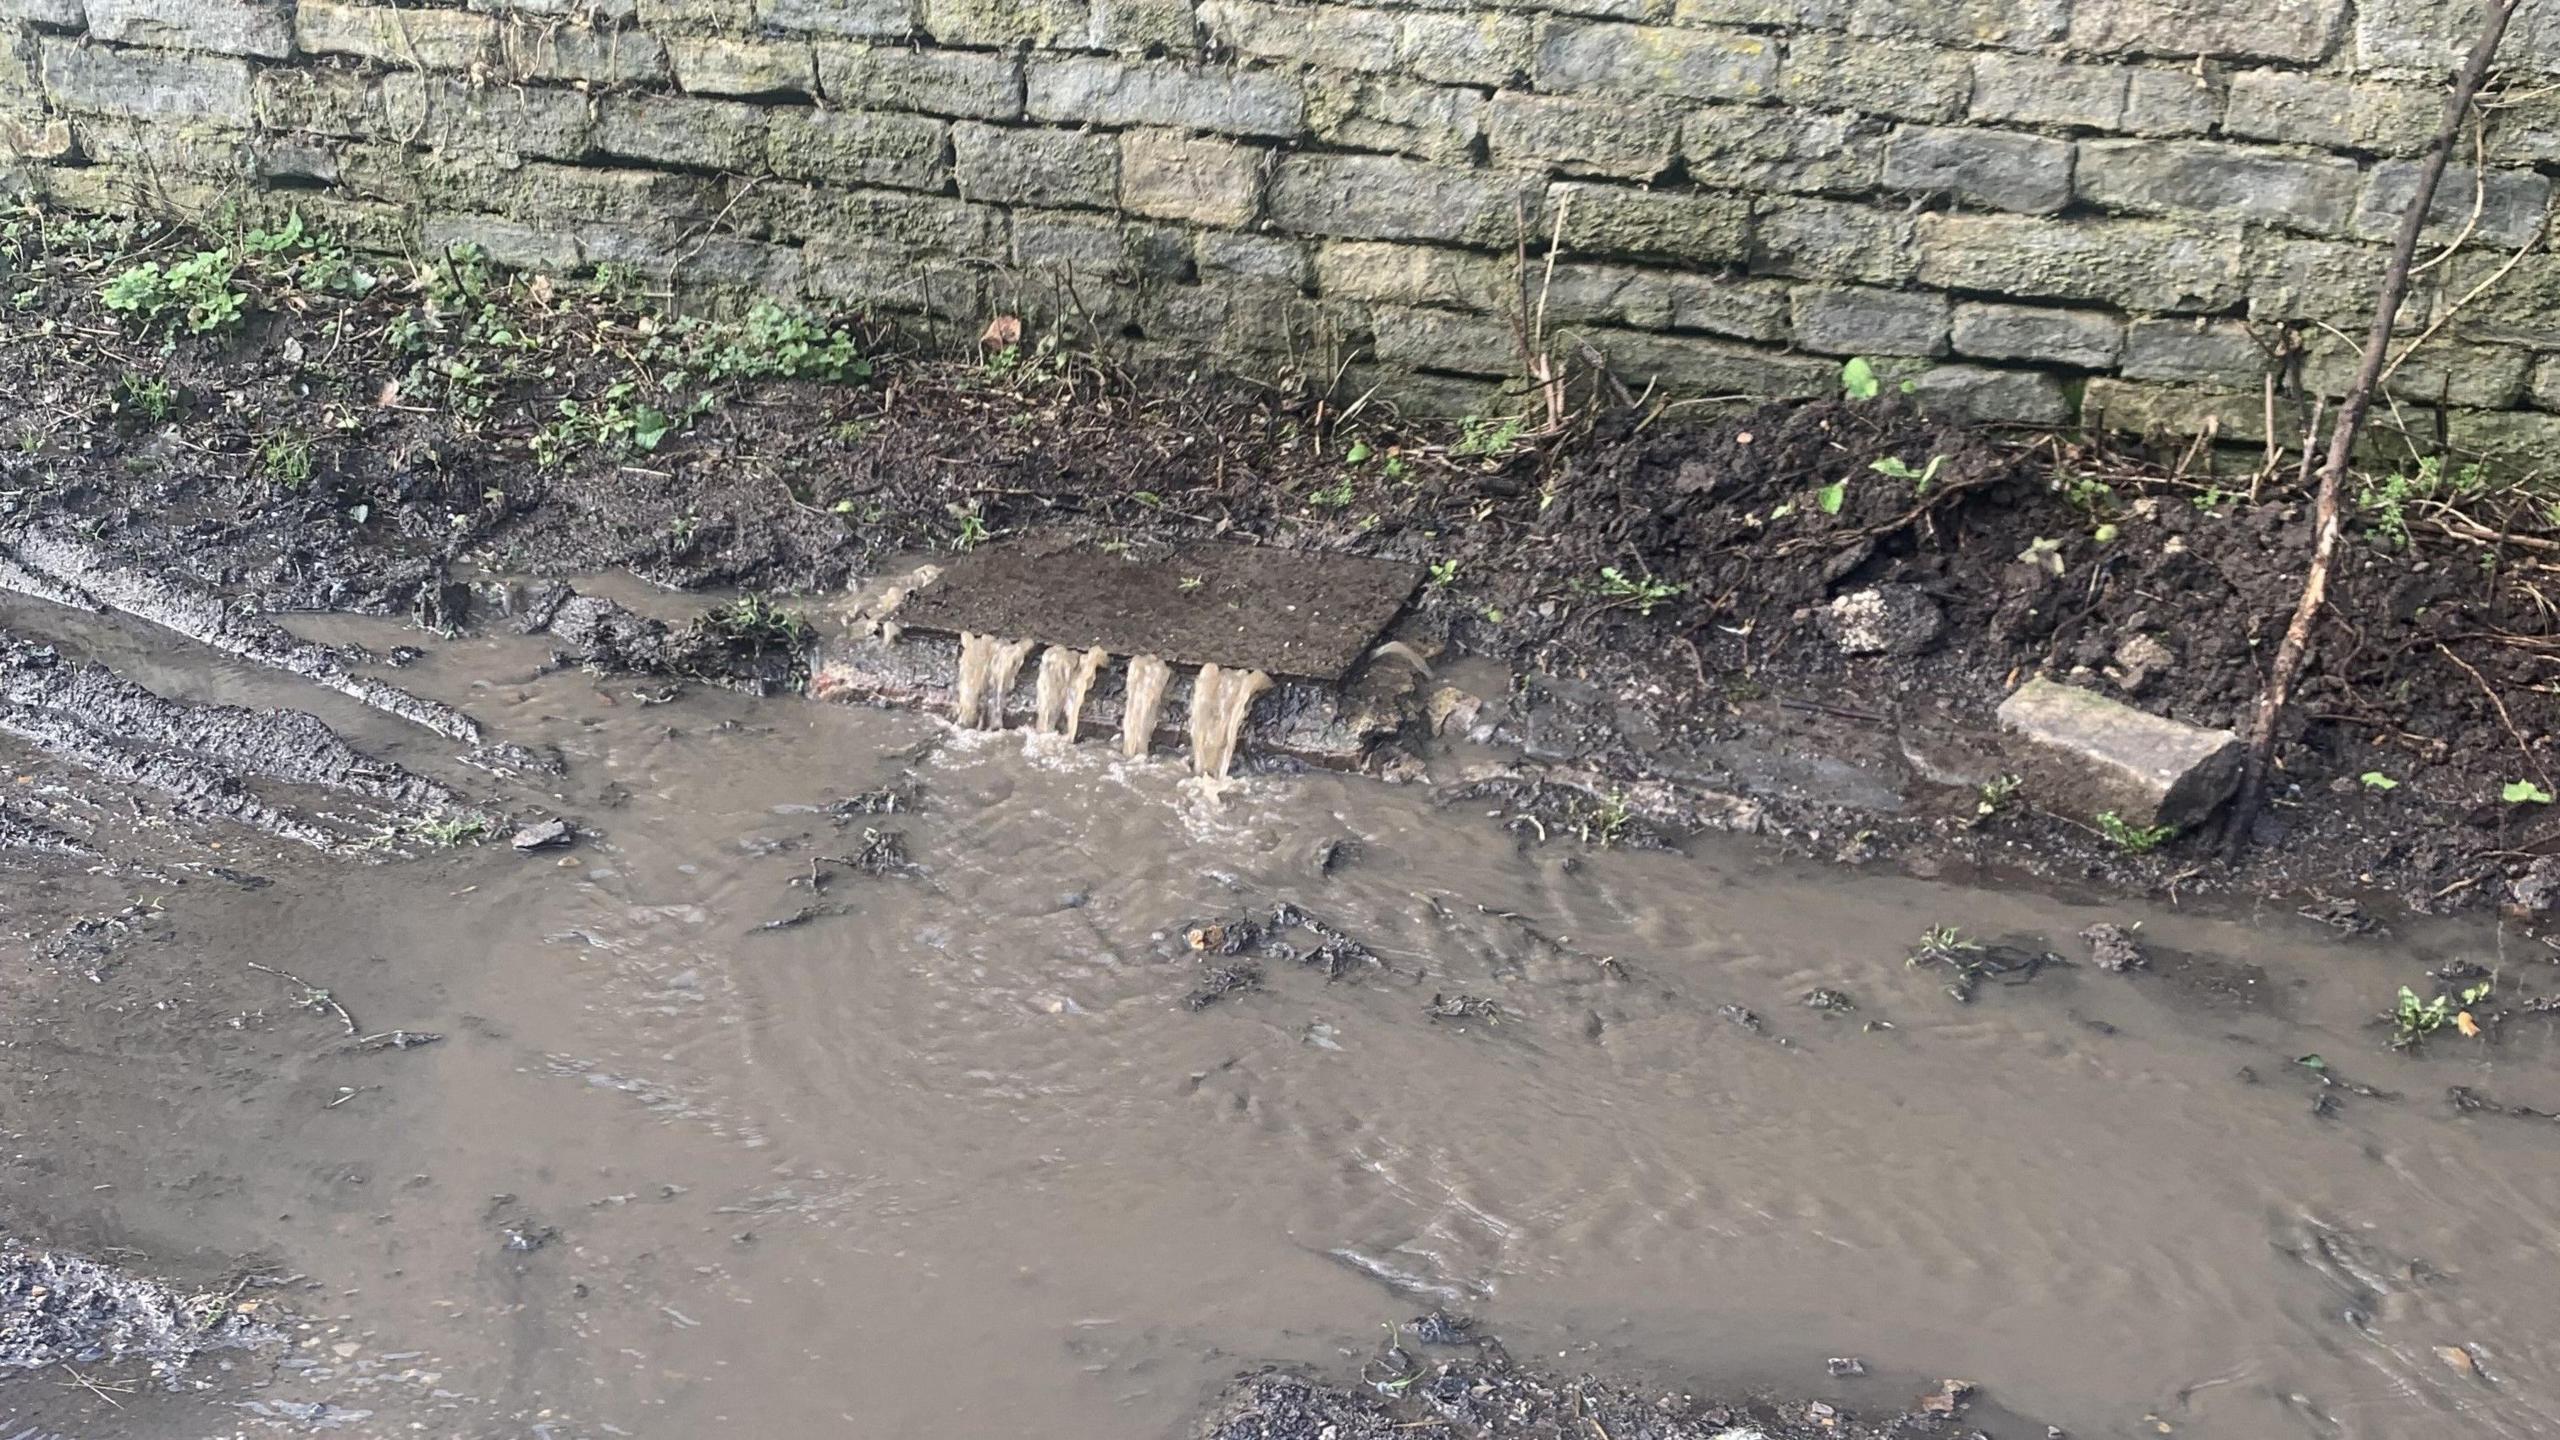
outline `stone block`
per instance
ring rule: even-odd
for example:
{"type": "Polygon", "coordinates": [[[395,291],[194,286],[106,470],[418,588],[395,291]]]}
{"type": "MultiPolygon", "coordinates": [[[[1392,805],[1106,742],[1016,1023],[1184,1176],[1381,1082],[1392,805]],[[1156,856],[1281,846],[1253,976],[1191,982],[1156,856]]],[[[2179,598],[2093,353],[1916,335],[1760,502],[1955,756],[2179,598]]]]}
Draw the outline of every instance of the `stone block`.
{"type": "Polygon", "coordinates": [[[1126,53],[1192,54],[1198,49],[1199,35],[1194,0],[1090,0],[1087,40],[1093,48],[1126,53]]]}
{"type": "Polygon", "coordinates": [[[2547,473],[2552,455],[2560,452],[2560,416],[2518,411],[2451,411],[2447,416],[2448,440],[2457,454],[2521,472],[2547,473]]]}
{"type": "MultiPolygon", "coordinates": [[[[1677,0],[1672,11],[1674,23],[1693,26],[1743,26],[1810,31],[1842,28],[1850,12],[1849,0],[1677,0]]],[[[1620,18],[1637,19],[1651,18],[1641,0],[1632,0],[1620,18]]]]}
{"type": "Polygon", "coordinates": [[[442,197],[478,196],[499,200],[502,213],[519,220],[535,218],[586,224],[649,224],[689,230],[711,219],[713,187],[702,177],[651,170],[574,166],[535,161],[505,171],[455,172],[430,188],[442,197]]]}
{"type": "Polygon", "coordinates": [[[58,110],[182,122],[245,125],[252,119],[251,69],[246,59],[92,47],[75,40],[48,36],[40,41],[40,65],[46,96],[58,110]]]}
{"type": "Polygon", "coordinates": [[[2341,36],[2347,9],[2346,0],[2079,0],[2071,17],[2068,39],[2075,50],[2105,55],[2265,59],[2311,64],[2327,56],[2341,36]]]}
{"type": "Polygon", "coordinates": [[[2258,387],[2274,365],[2269,348],[2245,322],[2195,319],[2136,319],[2128,326],[2119,369],[2126,378],[2204,383],[2226,389],[2258,387]]]}
{"type": "Polygon", "coordinates": [[[1561,182],[1548,189],[1548,211],[1562,215],[1564,248],[1575,255],[1668,259],[1708,265],[1742,262],[1749,255],[1750,205],[1743,197],[1706,192],[1660,192],[1591,183],[1561,182]]]}
{"type": "Polygon", "coordinates": [[[1301,64],[1317,64],[1363,72],[1388,73],[1395,71],[1402,39],[1401,17],[1391,10],[1344,5],[1281,4],[1279,0],[1200,0],[1198,20],[1215,42],[1239,56],[1301,64]]]}
{"type": "Polygon", "coordinates": [[[916,34],[919,28],[918,0],[755,0],[757,22],[766,29],[865,40],[900,40],[916,34]]]}
{"type": "Polygon", "coordinates": [[[1931,417],[1967,423],[2018,425],[2046,428],[2065,426],[2076,417],[2069,391],[2058,377],[2034,371],[1949,364],[1930,366],[1910,379],[1913,403],[1931,417]]]}
{"type": "Polygon", "coordinates": [[[1430,246],[1361,241],[1332,241],[1317,247],[1315,269],[1318,293],[1330,299],[1463,310],[1516,312],[1521,306],[1521,284],[1511,264],[1490,254],[1430,246]]]}
{"type": "Polygon", "coordinates": [[[2127,212],[2178,217],[2197,216],[2251,221],[2320,234],[2347,233],[2363,176],[2356,163],[2343,157],[2303,155],[2201,141],[2111,140],[2082,143],[2076,184],[2081,198],[2100,207],[2127,212]]]}
{"type": "Polygon", "coordinates": [[[1001,254],[1010,246],[1008,218],[1002,209],[937,196],[886,189],[852,189],[767,182],[734,188],[725,202],[732,225],[749,235],[807,242],[838,242],[900,247],[965,256],[1001,254]]]}
{"type": "Polygon", "coordinates": [[[524,80],[578,82],[593,87],[654,85],[662,81],[668,70],[664,47],[656,38],[636,30],[599,29],[573,24],[537,26],[510,25],[502,37],[502,47],[512,74],[524,80]]]}
{"type": "Polygon", "coordinates": [[[1977,122],[2096,129],[2115,129],[2123,120],[2129,76],[2125,67],[2071,64],[2043,58],[1985,52],[1974,57],[1970,117],[1977,122]]]}
{"type": "Polygon", "coordinates": [[[766,109],[750,104],[685,96],[643,95],[607,98],[599,104],[594,137],[596,147],[602,154],[627,160],[704,169],[753,173],[766,169],[766,109]]]}
{"type": "Polygon", "coordinates": [[[1278,237],[1207,229],[1195,236],[1195,265],[1200,271],[1285,287],[1295,292],[1309,289],[1315,284],[1316,266],[1306,244],[1278,237]]]}
{"type": "Polygon", "coordinates": [[[422,245],[428,255],[442,256],[467,249],[479,252],[491,262],[507,268],[561,274],[581,269],[584,257],[574,239],[556,227],[526,225],[491,215],[464,213],[429,214],[422,221],[422,245]]]}
{"type": "Polygon", "coordinates": [[[1971,62],[1963,55],[1942,50],[1874,42],[1833,35],[1801,35],[1790,44],[1779,80],[1779,96],[1791,105],[1925,122],[1946,122],[1961,119],[1969,106],[1973,83],[1971,62]]]}
{"type": "Polygon", "coordinates": [[[1977,358],[2019,361],[2093,369],[2109,369],[2116,364],[2124,345],[2124,322],[2114,315],[2096,311],[1968,302],[1955,305],[1951,329],[1951,345],[1956,354],[1977,358]]]}
{"type": "Polygon", "coordinates": [[[2032,795],[2043,805],[2087,821],[2108,813],[2135,830],[2163,826],[2185,830],[2203,821],[2236,787],[2244,747],[2232,731],[2203,729],[2150,714],[2096,692],[2039,678],[2027,681],[1997,711],[2032,795]]]}
{"type": "Polygon", "coordinates": [[[2224,312],[2242,301],[2247,270],[2241,235],[2235,230],[2148,221],[2092,221],[2060,223],[2024,216],[1925,215],[1917,219],[1917,279],[1932,287],[2039,299],[2094,301],[2151,313],[2224,312]]]}
{"type": "MultiPolygon", "coordinates": [[[[2503,409],[2521,403],[2527,396],[2528,352],[2520,347],[2451,343],[2438,339],[2411,354],[2385,384],[2386,393],[2407,403],[2503,409]]],[[[2357,370],[2360,358],[2357,347],[2323,333],[2313,338],[2301,363],[2302,386],[2314,394],[2342,397],[2357,370]]]]}
{"type": "Polygon", "coordinates": [[[2423,151],[2438,125],[2443,96],[2421,88],[2275,69],[2255,69],[2231,76],[2222,132],[2227,136],[2393,155],[2410,155],[2423,151]]]}
{"type": "Polygon", "coordinates": [[[636,0],[530,0],[465,0],[465,8],[480,12],[509,16],[551,19],[576,19],[591,25],[606,27],[626,27],[636,22],[640,11],[636,0]]]}
{"type": "Polygon", "coordinates": [[[464,11],[337,3],[333,0],[298,0],[293,17],[295,46],[306,54],[347,54],[391,66],[443,70],[464,70],[497,63],[500,22],[493,17],[464,11]]]}
{"type": "Polygon", "coordinates": [[[1763,101],[1778,92],[1781,53],[1771,38],[1737,31],[1558,21],[1549,25],[1537,52],[1536,84],[1543,92],[1599,92],[1706,100],[1763,101]]]}
{"type": "Polygon", "coordinates": [[[2129,71],[2125,109],[2119,127],[2130,134],[2149,136],[2203,135],[2211,132],[2221,122],[2226,90],[2219,76],[2190,69],[2136,68],[2129,71]]]}
{"type": "Polygon", "coordinates": [[[0,116],[0,159],[43,164],[70,159],[76,154],[72,126],[64,120],[40,116],[0,116]]]}
{"type": "Polygon", "coordinates": [[[1406,12],[1400,17],[1395,73],[1433,83],[1502,86],[1515,84],[1528,77],[1537,61],[1538,32],[1531,17],[1498,14],[1478,9],[1457,13],[1406,12]]]}
{"type": "Polygon", "coordinates": [[[1694,331],[1741,339],[1783,343],[1788,337],[1790,307],[1789,288],[1779,281],[1674,271],[1663,280],[1672,309],[1666,328],[1676,331],[1694,331]]]}
{"type": "Polygon", "coordinates": [[[707,95],[760,97],[817,94],[815,52],[808,42],[677,36],[665,41],[678,87],[688,92],[707,95]]]}
{"type": "MultiPolygon", "coordinates": [[[[2463,0],[2360,0],[2356,7],[2354,58],[2358,68],[2411,71],[2431,82],[2440,80],[2461,63],[2470,48],[2480,20],[2480,8],[2463,0]]],[[[2560,70],[2560,19],[2536,6],[2523,6],[2511,20],[2498,58],[2501,70],[2560,70]]]]}
{"type": "Polygon", "coordinates": [[[1493,316],[1379,304],[1370,309],[1374,354],[1382,362],[1411,369],[1498,377],[1518,374],[1523,370],[1515,333],[1509,321],[1493,316]]]}
{"type": "Polygon", "coordinates": [[[1930,0],[1926,3],[1857,6],[1851,13],[1848,28],[1855,36],[1900,39],[1967,48],[1986,46],[2034,50],[2062,39],[2071,13],[2070,0],[1930,0]]]}
{"type": "Polygon", "coordinates": [[[1502,91],[1490,102],[1491,153],[1496,164],[1520,168],[1547,168],[1561,173],[1649,181],[1668,171],[1679,148],[1680,116],[1669,104],[1630,98],[1596,99],[1502,91]]]}
{"type": "Polygon", "coordinates": [[[1462,87],[1433,86],[1390,78],[1317,70],[1305,74],[1309,125],[1314,135],[1327,144],[1355,150],[1381,151],[1454,164],[1472,164],[1486,133],[1487,98],[1478,91],[1462,87]]]}
{"type": "Polygon", "coordinates": [[[412,144],[428,145],[444,152],[519,155],[578,161],[588,153],[592,127],[588,99],[572,92],[534,87],[477,87],[457,77],[404,71],[382,76],[378,91],[384,133],[412,144]]]}
{"type": "Polygon", "coordinates": [[[1533,234],[1538,224],[1540,184],[1535,178],[1484,171],[1461,171],[1393,157],[1288,153],[1279,159],[1270,189],[1270,216],[1280,229],[1302,234],[1356,238],[1397,239],[1506,246],[1516,239],[1518,218],[1525,213],[1533,234]]]}
{"type": "Polygon", "coordinates": [[[995,126],[964,121],[953,128],[954,170],[962,197],[987,202],[1055,207],[1109,208],[1117,202],[1120,152],[1114,136],[1079,131],[995,126]]]}
{"type": "Polygon", "coordinates": [[[351,70],[319,67],[275,68],[262,69],[253,80],[253,113],[260,129],[351,138],[375,134],[385,129],[376,83],[367,77],[351,70]]]}
{"type": "Polygon", "coordinates": [[[85,8],[89,32],[93,38],[114,43],[280,59],[293,53],[292,7],[277,0],[89,0],[85,8]]]}
{"type": "Polygon", "coordinates": [[[985,52],[825,44],[817,49],[817,72],[820,89],[831,104],[849,108],[910,111],[968,119],[1003,121],[1021,119],[1024,108],[1023,64],[1018,56],[985,52]]]}
{"type": "Polygon", "coordinates": [[[0,23],[14,22],[43,27],[76,30],[86,27],[85,7],[81,0],[0,0],[0,23]]]}
{"type": "Polygon", "coordinates": [[[1947,350],[1950,324],[1950,301],[1942,294],[1845,286],[1814,285],[1797,288],[1792,298],[1792,324],[1796,343],[1805,349],[1837,355],[1938,356],[1947,350]]]}
{"type": "Polygon", "coordinates": [[[732,32],[751,32],[758,28],[753,0],[627,0],[635,10],[642,28],[663,37],[673,33],[718,30],[732,32]]]}
{"type": "MultiPolygon", "coordinates": [[[[2270,235],[2253,239],[2248,261],[2246,295],[2248,317],[2254,320],[2322,320],[2360,330],[2367,324],[2388,256],[2387,247],[2338,241],[2301,239],[2270,235]]],[[[2402,326],[2423,325],[2432,311],[2441,271],[2415,277],[2399,318],[2402,326]]]]}
{"type": "Polygon", "coordinates": [[[1784,399],[1800,399],[1835,394],[1839,386],[1838,362],[1722,340],[1596,328],[1575,331],[1574,338],[1600,352],[1613,374],[1637,392],[1656,384],[1668,396],[1753,395],[1784,399]]]}
{"type": "Polygon", "coordinates": [[[944,189],[952,176],[946,148],[951,127],[944,121],[906,115],[791,107],[768,109],[767,163],[775,174],[788,178],[935,191],[944,189]]]}
{"type": "Polygon", "coordinates": [[[1013,213],[1013,261],[1022,268],[1117,282],[1131,282],[1147,278],[1174,280],[1187,278],[1192,260],[1187,238],[1162,226],[1130,224],[1109,216],[1021,209],[1013,213]]]}
{"type": "Polygon", "coordinates": [[[924,0],[923,28],[938,45],[991,48],[1074,48],[1081,45],[1091,26],[1091,10],[1088,0],[924,0]]]}
{"type": "Polygon", "coordinates": [[[2067,204],[2072,194],[2073,148],[2068,142],[2033,135],[1977,129],[1905,126],[1894,133],[1886,153],[1883,182],[1888,188],[1950,195],[1958,201],[2029,213],[2052,213],[2067,204]]]}
{"type": "Polygon", "coordinates": [[[804,252],[804,285],[812,297],[879,307],[890,312],[926,316],[949,321],[974,322],[985,314],[985,278],[979,267],[903,246],[851,240],[811,245],[804,252]]]}
{"type": "Polygon", "coordinates": [[[1165,130],[1139,129],[1119,135],[1120,204],[1132,214],[1213,226],[1244,227],[1259,214],[1267,152],[1228,141],[1165,130]]]}
{"type": "Polygon", "coordinates": [[[1681,152],[1688,176],[1698,184],[1743,190],[1809,193],[1862,194],[1875,188],[1882,176],[1887,133],[1884,126],[1855,115],[1745,106],[1709,106],[1692,109],[1682,128],[1681,152]]]}
{"type": "MultiPolygon", "coordinates": [[[[2457,164],[2447,168],[2431,205],[2422,238],[2430,243],[2446,243],[2461,235],[2468,241],[2511,250],[2527,245],[2542,232],[2550,207],[2550,180],[2530,170],[2491,170],[2484,174],[2472,166],[2457,164]]],[[[2419,161],[2388,161],[2373,168],[2354,214],[2354,232],[2365,239],[2390,240],[2414,197],[2419,161]]]]}
{"type": "Polygon", "coordinates": [[[1916,271],[1913,218],[1871,205],[1799,199],[1768,199],[1757,202],[1751,226],[1748,267],[1755,274],[1893,285],[1910,279],[1916,271]]]}
{"type": "MultiPolygon", "coordinates": [[[[2080,410],[2083,422],[2114,431],[2154,436],[2190,436],[2211,432],[2225,443],[2263,445],[2268,435],[2263,390],[2225,391],[2098,377],[2087,382],[2080,410]]],[[[2308,422],[2307,407],[2300,401],[2280,396],[2276,404],[2275,433],[2279,442],[2298,444],[2308,422]]]]}
{"type": "MultiPolygon", "coordinates": [[[[2548,252],[2529,254],[2520,259],[2485,252],[2457,254],[2441,268],[2444,290],[2457,298],[2495,280],[2495,286],[2449,321],[2449,334],[2475,340],[2522,344],[2543,349],[2560,349],[2560,257],[2548,252]]],[[[2359,247],[2380,254],[2381,247],[2359,247]]]]}
{"type": "Polygon", "coordinates": [[[1291,138],[1305,131],[1306,99],[1295,78],[1273,72],[1089,57],[1035,56],[1027,73],[1027,112],[1033,120],[1107,126],[1159,125],[1241,135],[1291,138]]]}

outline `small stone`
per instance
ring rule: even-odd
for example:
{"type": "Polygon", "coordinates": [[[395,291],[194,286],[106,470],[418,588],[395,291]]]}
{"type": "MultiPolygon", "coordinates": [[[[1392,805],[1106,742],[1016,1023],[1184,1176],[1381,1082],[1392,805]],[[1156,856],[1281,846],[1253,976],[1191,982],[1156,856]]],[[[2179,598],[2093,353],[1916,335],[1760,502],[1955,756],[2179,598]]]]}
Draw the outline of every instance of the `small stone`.
{"type": "Polygon", "coordinates": [[[2178,655],[2158,638],[2145,634],[2135,634],[2120,644],[2112,654],[2116,669],[2116,683],[2128,694],[2140,694],[2156,679],[2174,669],[2178,662],[2178,655]]]}
{"type": "Polygon", "coordinates": [[[518,829],[511,839],[512,847],[520,852],[531,852],[569,846],[577,836],[574,826],[565,819],[554,818],[518,829]]]}
{"type": "Polygon", "coordinates": [[[2165,826],[2182,829],[2202,821],[2236,786],[2244,747],[2232,731],[2193,726],[2144,712],[2094,691],[2039,678],[2026,683],[1998,708],[1999,721],[2013,735],[2012,748],[2032,793],[2052,808],[2089,820],[2107,813],[2134,830],[2165,826]]]}
{"type": "Polygon", "coordinates": [[[1862,1360],[1856,1357],[1831,1357],[1826,1362],[1828,1372],[1831,1376],[1844,1378],[1862,1376],[1867,1373],[1862,1360]]]}
{"type": "Polygon", "coordinates": [[[2091,945],[2093,963],[2101,970],[2118,973],[2144,967],[2147,959],[2133,929],[2111,923],[2100,923],[2091,926],[2081,932],[2081,937],[2091,945]]]}
{"type": "Polygon", "coordinates": [[[2560,907],[2560,855],[2545,855],[2534,860],[2522,875],[2509,881],[2509,896],[2515,908],[2529,914],[2543,914],[2560,907]]]}
{"type": "Polygon", "coordinates": [[[1844,653],[1908,656],[1923,653],[1936,643],[1944,631],[1944,616],[1937,602],[1917,585],[1888,584],[1842,595],[1816,616],[1823,630],[1844,653]]]}

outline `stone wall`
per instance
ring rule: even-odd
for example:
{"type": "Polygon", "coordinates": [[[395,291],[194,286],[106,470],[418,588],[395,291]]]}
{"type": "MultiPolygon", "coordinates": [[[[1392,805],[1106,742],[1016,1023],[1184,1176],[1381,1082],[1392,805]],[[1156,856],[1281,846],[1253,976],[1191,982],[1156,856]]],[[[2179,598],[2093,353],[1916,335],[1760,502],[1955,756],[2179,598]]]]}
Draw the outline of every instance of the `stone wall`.
{"type": "MultiPolygon", "coordinates": [[[[0,184],[72,209],[299,207],[313,223],[384,248],[474,242],[503,263],[562,270],[614,261],[682,281],[863,301],[956,328],[1012,312],[1154,356],[1207,359],[1247,373],[1331,372],[1462,410],[1502,404],[1489,381],[1520,372],[1523,335],[1669,395],[1821,395],[1837,387],[1841,356],[1868,355],[1931,403],[1991,419],[2262,437],[2274,373],[2278,430],[2344,381],[2389,235],[2476,8],[2449,0],[1185,0],[472,0],[469,8],[295,0],[0,0],[0,184]]],[[[2541,246],[2560,149],[2560,14],[2528,3],[2510,45],[2512,84],[2445,186],[2433,234],[2459,250],[2422,276],[2409,328],[2442,327],[2394,381],[2402,423],[2493,452],[2537,458],[2560,413],[2560,265],[2541,246]]]]}

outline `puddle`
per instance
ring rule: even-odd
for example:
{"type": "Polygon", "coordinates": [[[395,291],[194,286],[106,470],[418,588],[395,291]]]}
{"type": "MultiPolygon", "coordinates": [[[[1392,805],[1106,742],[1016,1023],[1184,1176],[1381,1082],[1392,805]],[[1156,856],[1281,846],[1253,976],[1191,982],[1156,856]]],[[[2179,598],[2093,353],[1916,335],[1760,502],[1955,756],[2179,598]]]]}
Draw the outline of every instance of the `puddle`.
{"type": "MultiPolygon", "coordinates": [[[[540,669],[541,640],[428,641],[399,682],[567,765],[549,793],[504,788],[409,734],[401,762],[580,825],[574,849],[521,855],[499,843],[367,864],[241,842],[231,862],[267,885],[190,880],[90,980],[13,966],[0,1019],[1,1219],[45,1240],[201,1282],[249,1263],[295,1328],[285,1370],[234,1360],[203,1393],[93,1392],[41,1374],[0,1384],[0,1423],[96,1437],[337,1429],[359,1434],[1177,1436],[1235,1372],[1272,1359],[1344,1369],[1392,1323],[1447,1304],[1532,1353],[1724,1394],[1763,1387],[1886,1409],[1961,1375],[2009,1411],[2083,1435],[2392,1440],[2435,1428],[2518,1438],[2560,1428],[2560,1316],[2546,1280],[2560,1213],[2560,1131],[2501,1117],[2455,1118],[2446,1086],[2560,1109],[2547,1021],[2513,1025],[2500,1048],[2395,1058],[2367,1022],[2397,986],[2450,959],[2530,966],[2485,929],[2443,928],[2342,945],[2303,921],[2095,907],[1782,862],[1746,842],[1701,841],[1688,855],[1524,846],[1478,803],[1328,774],[1242,778],[1206,807],[1180,754],[1129,762],[1108,739],[962,734],[926,716],[696,691],[664,704],[624,681],[540,669]],[[1266,956],[1258,985],[1186,1008],[1204,973],[1185,927],[1286,901],[1375,953],[1340,977],[1266,956]],[[2163,965],[2124,976],[2082,964],[1983,977],[1969,1006],[1903,956],[1930,926],[2064,952],[2096,920],[2136,921],[2163,965]],[[302,987],[324,988],[357,1028],[442,1034],[420,1049],[360,1049],[302,987]],[[870,832],[895,832],[916,870],[845,864],[870,832]],[[837,804],[912,773],[916,808],[837,804]]],[[[34,935],[135,896],[118,876],[63,872],[0,900],[9,930],[34,935]]],[[[214,665],[198,697],[276,704],[273,679],[214,665]]],[[[118,666],[192,666],[29,612],[118,666]]]]}

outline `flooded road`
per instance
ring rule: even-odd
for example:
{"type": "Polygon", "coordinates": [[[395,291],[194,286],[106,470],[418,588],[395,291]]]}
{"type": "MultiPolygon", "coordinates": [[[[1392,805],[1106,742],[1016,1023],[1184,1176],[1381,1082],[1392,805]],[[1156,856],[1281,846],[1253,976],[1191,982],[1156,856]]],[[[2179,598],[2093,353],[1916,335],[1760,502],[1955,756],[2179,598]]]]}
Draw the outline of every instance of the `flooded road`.
{"type": "MultiPolygon", "coordinates": [[[[1183,760],[863,710],[541,670],[537,640],[445,641],[398,681],[565,765],[550,803],[582,828],[575,848],[518,855],[499,842],[363,864],[215,834],[240,878],[179,884],[58,866],[7,886],[7,927],[36,937],[146,897],[153,906],[103,958],[14,964],[0,1052],[1,1222],[44,1240],[212,1285],[246,1255],[295,1343],[281,1374],[245,1356],[203,1393],[88,1389],[42,1373],[0,1383],[0,1429],[125,1438],[268,1434],[1178,1437],[1229,1377],[1268,1360],[1346,1370],[1392,1325],[1439,1306],[1475,1315],[1513,1348],[1724,1394],[1764,1388],[1889,1409],[1950,1375],[1984,1386],[1990,1434],[2347,1440],[2560,1434],[2560,1125],[2451,1112],[2448,1085],[2560,1109],[2549,1020],[2513,1025],[2500,1046],[2392,1056],[2371,1016],[2448,960],[2541,972],[2548,952],[2478,927],[2343,942],[2293,915],[2217,917],[1979,890],[1787,861],[1769,844],[1706,839],[1685,855],[1528,844],[1484,803],[1331,775],[1251,776],[1209,806],[1183,760]],[[2053,968],[1959,1004],[1904,955],[1933,925],[2083,957],[2078,930],[2140,920],[2153,972],[2053,968]],[[1259,984],[1190,1008],[1206,969],[1184,932],[1287,901],[1375,952],[1341,977],[1266,959],[1259,984]],[[913,866],[839,864],[895,833],[913,866]],[[415,1050],[348,1044],[398,1027],[445,1037],[415,1050]],[[844,802],[913,780],[913,803],[844,802]]],[[[6,605],[0,621],[181,699],[310,709],[377,753],[524,815],[538,795],[453,762],[453,745],[317,689],[45,606],[6,605]]],[[[65,783],[43,760],[0,749],[29,794],[65,783]]],[[[307,633],[394,643],[383,628],[328,621],[307,633]]]]}

